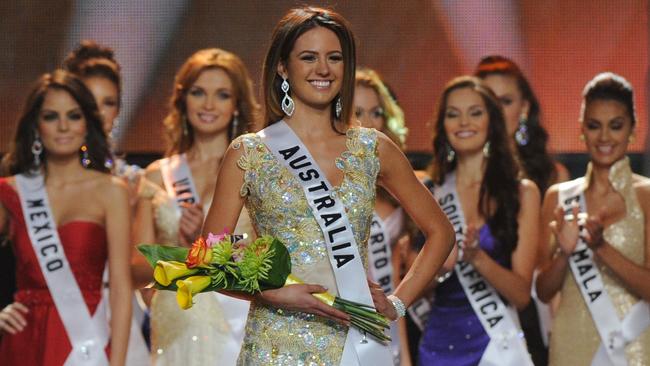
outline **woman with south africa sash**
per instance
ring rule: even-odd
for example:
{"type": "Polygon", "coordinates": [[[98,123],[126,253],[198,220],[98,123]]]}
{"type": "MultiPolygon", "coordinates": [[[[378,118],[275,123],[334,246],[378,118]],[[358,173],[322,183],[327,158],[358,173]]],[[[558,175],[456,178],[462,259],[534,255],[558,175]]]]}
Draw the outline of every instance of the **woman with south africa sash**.
{"type": "MultiPolygon", "coordinates": [[[[142,179],[136,211],[135,243],[157,243],[167,245],[189,246],[199,234],[205,211],[211,204],[220,205],[212,197],[222,157],[231,140],[254,126],[259,108],[254,98],[252,84],[244,64],[236,55],[221,49],[212,48],[197,51],[187,59],[176,74],[173,93],[170,102],[171,110],[164,122],[168,145],[167,157],[151,164],[146,170],[146,177],[142,179]]],[[[187,310],[179,309],[174,292],[159,291],[153,296],[151,308],[152,356],[155,365],[233,365],[238,356],[249,306],[248,302],[216,293],[207,293],[196,296],[193,308],[187,310]]],[[[151,280],[153,271],[141,255],[137,254],[134,266],[139,286],[151,280]]],[[[229,229],[241,232],[252,232],[247,215],[243,213],[238,226],[232,225],[229,229]]]]}
{"type": "Polygon", "coordinates": [[[11,231],[17,266],[17,290],[15,302],[0,312],[0,365],[123,365],[126,357],[131,315],[131,293],[128,192],[123,183],[117,178],[112,177],[106,165],[109,155],[106,137],[93,95],[78,78],[67,72],[59,70],[42,76],[29,94],[23,113],[20,117],[14,142],[2,164],[13,177],[0,179],[0,231],[11,231]],[[102,299],[102,277],[107,261],[110,275],[110,303],[102,299]],[[105,315],[109,306],[111,314],[110,328],[105,315]]]}
{"type": "Polygon", "coordinates": [[[430,193],[415,177],[407,160],[398,148],[384,135],[372,129],[349,127],[355,83],[355,43],[347,21],[335,12],[318,8],[300,8],[289,10],[274,31],[262,72],[266,128],[258,133],[245,135],[233,142],[225,155],[215,190],[215,201],[221,204],[211,206],[203,230],[204,235],[234,226],[242,207],[246,205],[258,235],[267,234],[280,238],[288,247],[292,262],[292,271],[306,283],[261,292],[253,297],[242,349],[238,361],[240,365],[293,365],[297,364],[342,365],[393,365],[389,346],[350,327],[346,314],[315,299],[311,294],[328,290],[345,298],[372,305],[392,320],[404,315],[405,309],[432,279],[453,245],[453,230],[430,193]],[[426,234],[427,242],[411,271],[388,300],[380,286],[368,285],[365,264],[377,182],[390,191],[426,234]]]}
{"type": "Polygon", "coordinates": [[[591,158],[585,176],[572,181],[552,186],[547,193],[542,208],[540,249],[543,253],[540,274],[536,281],[540,300],[549,301],[559,291],[561,300],[554,319],[552,336],[550,342],[550,365],[650,365],[650,310],[648,306],[650,293],[650,180],[632,173],[626,153],[628,146],[634,139],[636,121],[632,86],[622,77],[612,73],[601,73],[589,82],[584,89],[581,119],[581,137],[591,158]]]}
{"type": "Polygon", "coordinates": [[[510,149],[501,106],[493,93],[480,79],[473,77],[459,77],[447,84],[439,103],[433,141],[434,157],[431,169],[434,194],[456,231],[457,245],[446,262],[435,285],[434,303],[420,344],[419,363],[425,365],[532,365],[514,309],[521,309],[529,303],[536,244],[540,197],[536,185],[527,179],[518,179],[518,170],[510,149]]]}

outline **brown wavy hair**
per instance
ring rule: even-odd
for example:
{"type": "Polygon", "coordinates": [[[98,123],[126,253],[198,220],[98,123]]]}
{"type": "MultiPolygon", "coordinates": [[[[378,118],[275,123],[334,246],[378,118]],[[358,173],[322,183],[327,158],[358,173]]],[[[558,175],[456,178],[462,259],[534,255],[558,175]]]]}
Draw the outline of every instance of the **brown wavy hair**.
{"type": "Polygon", "coordinates": [[[518,224],[517,219],[520,208],[518,166],[511,151],[505,125],[505,119],[500,101],[480,78],[469,76],[462,76],[452,80],[447,84],[439,101],[434,129],[433,146],[434,155],[430,169],[432,180],[439,185],[443,184],[447,175],[457,168],[457,159],[447,162],[447,155],[450,144],[444,129],[445,114],[449,95],[455,90],[467,88],[479,94],[485,103],[488,112],[489,120],[487,140],[490,144],[489,154],[487,158],[485,171],[481,182],[478,206],[478,211],[486,220],[493,234],[510,254],[516,248],[518,237],[518,224]]]}
{"type": "Polygon", "coordinates": [[[236,108],[239,113],[238,118],[239,123],[235,126],[231,121],[228,131],[228,137],[230,141],[244,133],[253,130],[257,123],[260,108],[255,98],[253,90],[253,84],[246,67],[238,56],[230,52],[217,48],[201,49],[189,57],[176,73],[173,93],[170,99],[170,112],[164,120],[164,131],[167,144],[166,156],[175,154],[184,153],[194,145],[194,131],[191,125],[187,124],[187,136],[183,132],[183,119],[187,111],[186,98],[188,91],[204,71],[212,69],[221,69],[228,75],[233,85],[236,102],[236,108]]]}
{"type": "Polygon", "coordinates": [[[527,177],[535,182],[543,195],[547,188],[556,182],[558,178],[553,159],[547,151],[548,133],[541,124],[540,117],[540,104],[524,74],[516,63],[505,57],[496,55],[484,57],[479,63],[474,74],[484,80],[489,75],[501,75],[514,77],[522,97],[529,102],[529,110],[527,122],[529,141],[526,145],[516,145],[519,161],[527,177]]]}
{"type": "Polygon", "coordinates": [[[114,83],[118,90],[118,107],[121,106],[121,67],[115,58],[113,49],[99,44],[92,40],[84,40],[71,52],[66,57],[63,63],[65,69],[75,74],[82,79],[94,77],[99,77],[107,79],[114,83]]]}
{"type": "Polygon", "coordinates": [[[403,111],[378,73],[372,69],[366,68],[359,68],[356,73],[356,86],[363,86],[374,90],[378,97],[380,105],[384,113],[384,117],[385,123],[381,131],[385,134],[398,146],[404,151],[406,148],[406,138],[408,133],[408,129],[405,125],[405,117],[403,111]]]}
{"type": "Polygon", "coordinates": [[[303,7],[290,10],[279,22],[273,32],[272,39],[263,66],[262,92],[265,103],[265,112],[264,119],[265,127],[284,118],[284,114],[281,108],[281,100],[284,94],[281,90],[282,79],[277,72],[277,66],[281,63],[286,64],[297,39],[306,32],[317,27],[327,28],[337,35],[342,48],[344,67],[344,73],[342,85],[339,95],[342,105],[342,110],[340,118],[336,117],[334,100],[331,104],[331,112],[332,128],[337,131],[335,122],[349,122],[351,117],[355,83],[356,55],[355,39],[348,22],[339,14],[331,10],[315,7],[303,7]]]}
{"type": "MultiPolygon", "coordinates": [[[[106,135],[102,127],[102,120],[92,93],[78,77],[66,70],[56,70],[56,71],[42,75],[32,88],[26,100],[22,113],[19,118],[16,133],[7,155],[2,160],[2,173],[10,175],[28,173],[36,169],[34,156],[31,151],[32,146],[36,138],[36,133],[40,112],[47,92],[51,90],[62,90],[68,93],[79,105],[86,121],[86,144],[90,161],[88,168],[108,173],[109,169],[104,165],[110,156],[106,135]]],[[[42,164],[47,168],[47,152],[45,149],[41,157],[42,164]]],[[[79,156],[81,165],[81,150],[79,156]]]]}

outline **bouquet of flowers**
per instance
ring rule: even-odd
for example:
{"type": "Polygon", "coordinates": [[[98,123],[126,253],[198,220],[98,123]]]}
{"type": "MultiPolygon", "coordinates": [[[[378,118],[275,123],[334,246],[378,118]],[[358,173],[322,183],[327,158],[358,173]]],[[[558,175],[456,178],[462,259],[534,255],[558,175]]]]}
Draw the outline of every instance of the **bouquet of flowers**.
{"type": "MultiPolygon", "coordinates": [[[[164,246],[155,244],[151,245],[139,245],[138,249],[154,269],[154,287],[158,289],[176,291],[178,304],[183,309],[190,309],[193,304],[192,297],[198,293],[223,290],[244,292],[250,294],[270,289],[276,289],[287,285],[298,284],[303,282],[291,273],[291,260],[287,249],[283,243],[276,238],[269,236],[263,236],[250,243],[246,243],[241,235],[231,235],[224,233],[219,235],[209,234],[207,240],[200,236],[190,248],[164,246]]],[[[382,341],[390,341],[390,337],[383,333],[389,326],[388,320],[371,306],[343,299],[326,292],[313,295],[319,300],[348,314],[352,325],[382,341]]]]}

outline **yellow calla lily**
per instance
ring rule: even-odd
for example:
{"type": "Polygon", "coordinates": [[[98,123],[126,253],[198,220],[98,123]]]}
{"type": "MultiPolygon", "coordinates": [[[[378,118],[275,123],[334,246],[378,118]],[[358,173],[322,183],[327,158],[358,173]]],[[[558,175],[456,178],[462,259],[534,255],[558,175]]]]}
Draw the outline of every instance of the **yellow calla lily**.
{"type": "Polygon", "coordinates": [[[192,299],[193,295],[199,293],[206,288],[211,284],[211,278],[208,276],[193,276],[186,279],[175,281],[178,288],[177,293],[177,302],[180,308],[186,310],[192,307],[193,303],[192,299]]]}
{"type": "Polygon", "coordinates": [[[156,264],[154,271],[154,277],[155,281],[161,285],[165,286],[169,286],[172,282],[174,280],[181,277],[190,275],[198,272],[198,269],[191,269],[187,268],[186,264],[181,262],[173,261],[163,261],[159,260],[156,264]]]}

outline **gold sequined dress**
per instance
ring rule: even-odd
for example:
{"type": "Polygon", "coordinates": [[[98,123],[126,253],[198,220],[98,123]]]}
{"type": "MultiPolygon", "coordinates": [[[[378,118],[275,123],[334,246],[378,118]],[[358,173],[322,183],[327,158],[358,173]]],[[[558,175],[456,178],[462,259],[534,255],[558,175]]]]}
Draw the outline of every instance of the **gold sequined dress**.
{"type": "MultiPolygon", "coordinates": [[[[322,232],[312,213],[299,182],[270,152],[257,135],[249,134],[241,137],[233,146],[244,150],[238,166],[244,170],[244,182],[241,192],[252,221],[258,235],[267,234],[278,237],[287,245],[292,261],[292,272],[306,282],[325,285],[331,293],[338,293],[334,275],[330,265],[322,232]]],[[[243,347],[238,360],[238,365],[339,365],[347,333],[347,327],[315,315],[278,309],[265,305],[253,302],[246,327],[243,347]]],[[[342,202],[347,212],[364,264],[366,260],[367,245],[375,197],[375,182],[380,167],[376,151],[377,138],[375,130],[360,128],[353,128],[347,131],[347,149],[336,161],[336,166],[344,172],[344,178],[340,186],[334,187],[333,192],[342,202]]]]}
{"type": "MultiPolygon", "coordinates": [[[[601,341],[588,308],[585,303],[571,271],[568,271],[561,292],[561,301],[554,320],[550,342],[550,366],[573,366],[590,365],[601,341]]],[[[643,266],[645,241],[644,232],[644,216],[633,187],[633,178],[628,158],[619,161],[612,166],[609,173],[609,179],[613,187],[624,199],[627,213],[625,218],[605,228],[604,237],[606,241],[633,262],[643,266]]],[[[632,306],[638,302],[639,298],[629,292],[608,267],[597,262],[605,287],[615,306],[618,315],[621,320],[632,306]]],[[[626,346],[626,355],[630,366],[650,365],[650,328],[646,330],[640,337],[626,346]]],[[[591,163],[585,176],[587,187],[591,176],[591,163]]]]}
{"type": "MultiPolygon", "coordinates": [[[[232,332],[242,331],[233,328],[226,318],[232,309],[224,309],[215,292],[195,295],[193,307],[187,310],[180,309],[176,300],[176,293],[171,291],[157,291],[153,298],[151,305],[151,329],[152,339],[151,352],[154,365],[184,366],[201,365],[234,365],[238,353],[239,343],[233,348],[232,332]]],[[[177,245],[180,215],[180,211],[174,199],[161,187],[143,178],[140,187],[139,197],[151,200],[153,209],[156,243],[166,245],[177,245]]],[[[246,212],[242,212],[235,233],[252,233],[252,228],[246,212]]],[[[247,302],[231,299],[240,303],[236,305],[247,306],[247,302]]],[[[243,308],[243,312],[244,320],[247,309],[243,308]]],[[[210,207],[206,202],[205,207],[210,207]]]]}

